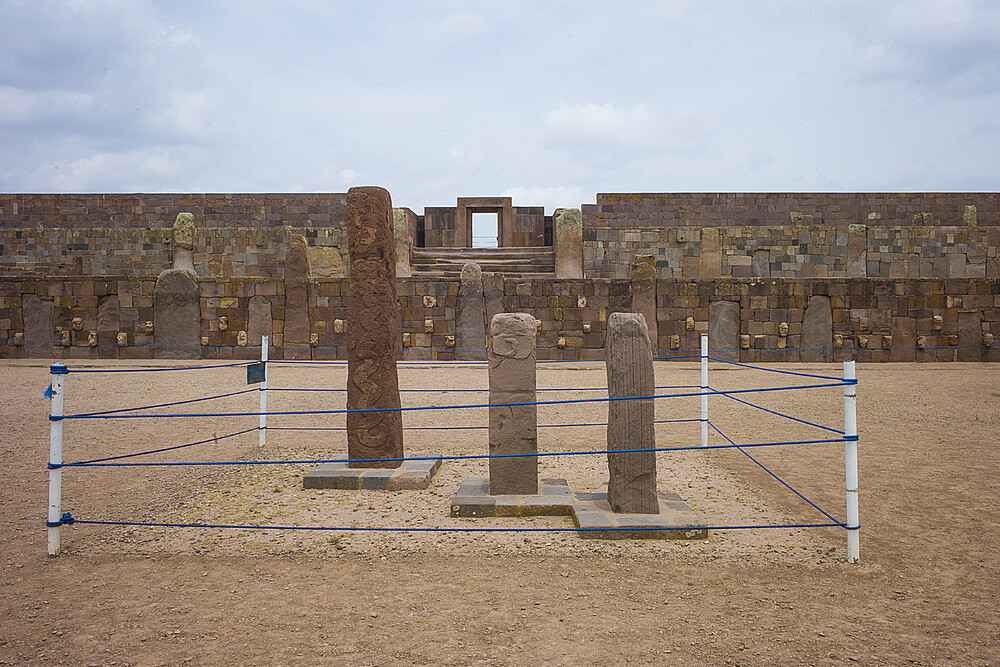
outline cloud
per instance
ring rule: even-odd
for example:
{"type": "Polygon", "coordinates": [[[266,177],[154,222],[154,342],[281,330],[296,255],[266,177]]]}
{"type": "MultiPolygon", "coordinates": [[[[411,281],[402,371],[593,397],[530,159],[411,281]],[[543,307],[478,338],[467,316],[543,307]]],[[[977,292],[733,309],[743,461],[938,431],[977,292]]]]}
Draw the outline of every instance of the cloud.
{"type": "Polygon", "coordinates": [[[143,183],[158,182],[168,186],[180,167],[179,161],[173,157],[168,149],[152,149],[123,153],[99,153],[65,162],[45,162],[24,177],[31,191],[52,192],[92,192],[95,184],[110,183],[120,184],[119,191],[147,191],[151,189],[141,187],[143,183]]]}
{"type": "Polygon", "coordinates": [[[51,119],[66,115],[79,113],[90,109],[95,98],[90,94],[59,90],[41,91],[35,92],[8,86],[0,86],[0,116],[2,124],[21,125],[33,123],[43,119],[51,119]]]}

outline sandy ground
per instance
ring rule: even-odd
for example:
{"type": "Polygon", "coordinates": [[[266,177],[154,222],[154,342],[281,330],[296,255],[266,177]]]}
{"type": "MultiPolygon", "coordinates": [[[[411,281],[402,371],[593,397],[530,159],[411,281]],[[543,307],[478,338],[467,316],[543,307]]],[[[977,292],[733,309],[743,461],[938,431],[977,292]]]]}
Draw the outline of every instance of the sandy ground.
{"type": "MultiPolygon", "coordinates": [[[[707,541],[594,541],[564,532],[502,533],[366,532],[362,527],[570,527],[566,518],[452,520],[448,503],[464,476],[488,474],[482,460],[446,461],[429,490],[401,492],[303,491],[300,481],[309,464],[66,469],[63,507],[79,519],[338,527],[333,531],[277,531],[76,525],[62,528],[63,555],[46,557],[47,364],[13,360],[0,365],[0,443],[7,479],[0,492],[0,664],[139,665],[292,664],[599,665],[628,663],[677,665],[858,664],[1000,664],[1000,513],[997,509],[1000,370],[985,364],[860,365],[861,565],[847,565],[843,528],[714,530],[707,541]]],[[[711,525],[825,523],[829,520],[736,450],[658,453],[659,489],[678,493],[711,525]]],[[[106,374],[72,373],[67,377],[67,413],[126,408],[246,389],[242,367],[209,370],[106,374]]],[[[178,417],[169,419],[65,420],[65,461],[112,456],[222,436],[256,425],[256,417],[178,417]]],[[[260,449],[256,432],[134,460],[169,462],[339,459],[347,453],[344,431],[282,430],[273,427],[343,427],[342,415],[271,417],[267,446],[260,449]]],[[[845,518],[842,443],[752,449],[746,451],[837,520],[845,518]]],[[[399,378],[405,406],[486,403],[486,386],[483,366],[404,365],[399,378]]],[[[737,443],[835,438],[836,435],[718,397],[711,400],[712,421],[737,443]]],[[[756,394],[746,400],[834,428],[844,426],[841,387],[756,394]]],[[[544,399],[600,397],[606,382],[602,363],[539,364],[538,387],[571,389],[538,394],[544,399]]],[[[405,432],[407,454],[485,454],[486,430],[411,430],[405,432]]],[[[576,491],[601,491],[608,478],[603,455],[542,457],[541,476],[564,477],[576,491]]],[[[344,366],[274,366],[268,379],[272,388],[343,388],[344,366]]],[[[542,452],[602,450],[605,426],[540,428],[542,452]]],[[[721,389],[782,386],[822,381],[753,370],[712,369],[712,386],[721,389]]],[[[343,392],[269,392],[270,410],[334,410],[344,407],[343,392]]],[[[540,425],[605,422],[605,402],[539,406],[540,425]]],[[[486,410],[474,409],[405,412],[405,427],[485,425],[486,410]]],[[[246,412],[257,409],[255,393],[152,411],[158,413],[246,412]]],[[[698,384],[697,365],[657,362],[658,386],[698,384]]],[[[698,424],[659,424],[658,446],[697,445],[698,424]]],[[[699,398],[658,400],[657,419],[697,418],[699,398]]],[[[836,364],[776,365],[779,369],[839,376],[836,364]]],[[[102,368],[150,368],[148,362],[102,362],[102,368]]]]}

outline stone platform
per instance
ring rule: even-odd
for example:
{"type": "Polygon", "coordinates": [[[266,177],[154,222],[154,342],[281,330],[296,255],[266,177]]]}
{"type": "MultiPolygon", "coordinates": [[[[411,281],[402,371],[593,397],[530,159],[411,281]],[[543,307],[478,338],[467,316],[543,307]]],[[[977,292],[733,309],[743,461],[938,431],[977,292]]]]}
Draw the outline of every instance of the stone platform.
{"type": "Polygon", "coordinates": [[[573,493],[565,479],[557,478],[540,479],[538,495],[489,495],[489,478],[483,477],[471,477],[464,480],[451,503],[451,517],[497,517],[570,516],[578,530],[579,537],[590,539],[705,539],[709,536],[705,524],[676,493],[657,493],[660,514],[617,514],[612,511],[605,493],[573,493]]]}
{"type": "Polygon", "coordinates": [[[539,516],[572,516],[573,495],[565,479],[557,478],[545,478],[540,480],[537,495],[489,495],[489,477],[471,477],[464,479],[451,504],[451,517],[516,517],[539,516]]]}
{"type": "Polygon", "coordinates": [[[441,459],[406,460],[397,468],[350,468],[346,462],[324,464],[303,476],[303,489],[384,490],[392,491],[405,490],[417,490],[426,489],[441,465],[441,459]]]}

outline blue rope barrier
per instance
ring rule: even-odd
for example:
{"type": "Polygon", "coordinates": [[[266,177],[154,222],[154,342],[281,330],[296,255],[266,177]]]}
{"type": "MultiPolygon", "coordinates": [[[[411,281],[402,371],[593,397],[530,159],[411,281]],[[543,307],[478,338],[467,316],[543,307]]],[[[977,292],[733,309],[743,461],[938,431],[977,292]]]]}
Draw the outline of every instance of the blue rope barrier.
{"type": "MultiPolygon", "coordinates": [[[[706,395],[755,393],[843,386],[856,383],[842,380],[832,383],[735,390],[726,390],[624,397],[610,397],[503,403],[495,404],[474,404],[435,406],[421,406],[327,410],[279,411],[262,413],[271,416],[338,414],[382,412],[401,412],[431,410],[443,410],[540,405],[553,405],[631,400],[691,397],[706,395]]],[[[115,418],[123,419],[134,418],[190,418],[247,417],[260,416],[262,412],[205,413],[182,413],[155,415],[135,415],[129,414],[101,415],[77,414],[49,417],[50,421],[57,421],[66,419],[115,418]]]]}
{"type": "Polygon", "coordinates": [[[175,371],[197,370],[225,368],[244,366],[260,362],[258,361],[245,361],[236,363],[193,366],[162,367],[150,368],[125,368],[83,369],[68,369],[72,373],[121,373],[144,372],[175,371]]]}
{"type": "MultiPolygon", "coordinates": [[[[490,429],[488,425],[475,426],[437,426],[403,427],[403,430],[481,430],[490,429]]],[[[346,427],[268,427],[268,430],[303,431],[347,431],[346,427]]],[[[536,428],[562,428],[608,426],[607,422],[593,423],[557,424],[539,424],[536,428]]],[[[699,417],[689,419],[659,420],[654,420],[654,424],[671,423],[700,422],[699,417]]]]}
{"type": "MultiPolygon", "coordinates": [[[[244,430],[191,443],[135,453],[108,457],[79,462],[72,465],[86,465],[141,456],[175,450],[208,443],[241,435],[251,432],[258,431],[260,427],[253,427],[244,430]]],[[[47,467],[50,469],[60,468],[68,464],[55,464],[49,463],[47,467]]]]}
{"type": "Polygon", "coordinates": [[[799,376],[819,379],[834,380],[838,380],[848,384],[856,384],[857,380],[847,381],[839,377],[811,374],[799,372],[774,369],[719,359],[709,356],[708,359],[714,361],[751,369],[782,374],[799,376]]]}
{"type": "MultiPolygon", "coordinates": [[[[825,430],[844,435],[844,431],[834,428],[825,426],[765,408],[755,404],[727,394],[725,397],[738,402],[774,415],[788,419],[825,430]]],[[[713,388],[709,387],[710,391],[713,388]]]]}
{"type": "Polygon", "coordinates": [[[131,408],[125,408],[81,414],[89,416],[111,415],[140,410],[159,408],[207,401],[236,396],[252,392],[258,392],[259,388],[253,388],[214,396],[178,401],[160,404],[156,404],[131,408]]]}
{"type": "MultiPolygon", "coordinates": [[[[748,453],[740,446],[734,447],[740,451],[763,470],[795,494],[832,521],[837,521],[828,513],[819,507],[814,503],[792,487],[748,453]]],[[[709,425],[720,435],[735,446],[734,442],[713,424],[709,420],[709,425]]]]}
{"type": "MultiPolygon", "coordinates": [[[[401,393],[479,393],[489,392],[489,388],[435,388],[421,389],[401,388],[397,391],[401,393]]],[[[269,387],[267,391],[282,392],[328,392],[341,393],[346,392],[347,388],[279,388],[269,387]]],[[[607,387],[556,387],[552,388],[536,388],[535,392],[578,391],[607,391],[607,387]]],[[[668,385],[654,387],[654,389],[670,389],[699,388],[701,385],[668,385]]]]}
{"type": "Polygon", "coordinates": [[[826,527],[847,527],[844,522],[806,524],[721,525],[717,526],[645,526],[637,527],[619,526],[597,527],[415,527],[380,527],[364,526],[358,527],[262,525],[238,524],[180,523],[97,520],[77,519],[67,512],[59,524],[73,525],[78,524],[147,527],[268,530],[290,530],[356,532],[404,532],[505,533],[580,532],[656,531],[775,529],[826,527]]]}
{"type": "Polygon", "coordinates": [[[58,464],[49,463],[49,468],[70,467],[161,467],[184,466],[269,465],[308,465],[338,463],[388,463],[417,461],[458,460],[478,460],[496,458],[536,458],[560,456],[599,455],[626,453],[683,451],[702,451],[712,449],[748,448],[816,444],[842,443],[844,438],[830,439],[767,442],[738,445],[734,443],[703,446],[699,445],[670,447],[605,450],[576,450],[557,452],[520,453],[504,454],[443,455],[374,459],[316,459],[224,461],[176,462],[135,462],[123,463],[101,462],[78,462],[58,464]]]}

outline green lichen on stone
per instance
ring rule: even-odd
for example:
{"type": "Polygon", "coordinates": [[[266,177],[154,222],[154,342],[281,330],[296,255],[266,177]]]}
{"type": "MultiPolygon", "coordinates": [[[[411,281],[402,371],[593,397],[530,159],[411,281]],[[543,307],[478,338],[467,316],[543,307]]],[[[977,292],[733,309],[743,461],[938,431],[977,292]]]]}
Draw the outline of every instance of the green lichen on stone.
{"type": "Polygon", "coordinates": [[[193,250],[195,227],[193,214],[186,212],[182,212],[177,215],[173,228],[172,240],[175,247],[180,249],[193,250]]]}
{"type": "Polygon", "coordinates": [[[973,205],[967,205],[964,210],[963,217],[963,222],[966,226],[975,228],[977,225],[977,208],[973,205]]]}

